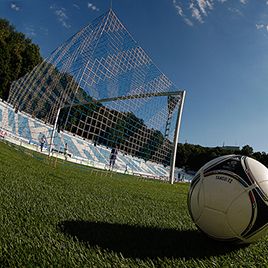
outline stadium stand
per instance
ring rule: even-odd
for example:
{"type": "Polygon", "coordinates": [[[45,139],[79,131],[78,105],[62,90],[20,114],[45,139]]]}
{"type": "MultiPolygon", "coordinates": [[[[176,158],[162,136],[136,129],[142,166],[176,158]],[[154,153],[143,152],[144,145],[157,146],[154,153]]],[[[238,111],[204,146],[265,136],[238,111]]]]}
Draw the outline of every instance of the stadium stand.
{"type": "MultiPolygon", "coordinates": [[[[45,123],[38,119],[30,116],[23,112],[18,111],[17,114],[11,105],[0,100],[0,136],[12,142],[26,147],[30,149],[39,150],[40,142],[40,138],[43,134],[46,138],[43,153],[48,154],[48,153],[53,126],[45,123]]],[[[91,140],[86,140],[76,135],[63,131],[59,133],[56,131],[53,141],[53,153],[60,157],[64,152],[64,146],[66,142],[68,146],[69,161],[77,162],[105,169],[108,169],[109,163],[110,149],[103,146],[94,144],[91,140]]],[[[116,171],[126,173],[160,179],[168,180],[169,168],[152,162],[146,162],[142,159],[130,156],[119,152],[116,163],[116,171]]],[[[186,175],[184,173],[185,180],[189,180],[186,175]]],[[[184,177],[181,174],[180,177],[184,177]]]]}

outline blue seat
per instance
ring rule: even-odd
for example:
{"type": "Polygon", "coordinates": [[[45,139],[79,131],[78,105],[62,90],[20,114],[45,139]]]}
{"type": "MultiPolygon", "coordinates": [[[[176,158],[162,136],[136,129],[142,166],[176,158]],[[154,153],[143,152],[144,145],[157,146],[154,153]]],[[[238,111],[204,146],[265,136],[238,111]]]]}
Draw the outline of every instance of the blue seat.
{"type": "Polygon", "coordinates": [[[82,157],[78,149],[75,145],[72,139],[72,138],[65,134],[63,136],[64,143],[67,143],[68,147],[68,151],[72,153],[73,155],[78,157],[82,157]]]}
{"type": "Polygon", "coordinates": [[[18,114],[18,132],[19,136],[25,138],[29,140],[32,140],[32,137],[30,128],[28,118],[20,114],[18,114]]]}
{"type": "Polygon", "coordinates": [[[85,149],[83,149],[84,154],[86,155],[89,160],[94,161],[94,159],[90,153],[85,149]]]}
{"type": "Polygon", "coordinates": [[[108,164],[108,159],[105,159],[105,158],[99,151],[97,147],[89,144],[89,146],[97,159],[98,159],[99,162],[106,164],[108,164]]]}
{"type": "Polygon", "coordinates": [[[11,130],[13,134],[16,134],[15,118],[15,115],[14,110],[8,109],[8,126],[11,127],[11,130]]]}

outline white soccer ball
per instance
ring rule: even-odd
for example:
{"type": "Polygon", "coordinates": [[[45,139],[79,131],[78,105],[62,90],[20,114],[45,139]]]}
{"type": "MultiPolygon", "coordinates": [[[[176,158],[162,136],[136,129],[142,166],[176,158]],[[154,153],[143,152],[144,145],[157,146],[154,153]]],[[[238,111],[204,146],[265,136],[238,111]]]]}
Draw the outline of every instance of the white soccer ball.
{"type": "Polygon", "coordinates": [[[268,229],[268,169],[261,163],[249,157],[236,155],[230,155],[217,158],[209,162],[200,169],[192,180],[188,197],[188,207],[191,217],[198,228],[209,236],[218,240],[248,243],[254,242],[265,235],[268,229]]]}

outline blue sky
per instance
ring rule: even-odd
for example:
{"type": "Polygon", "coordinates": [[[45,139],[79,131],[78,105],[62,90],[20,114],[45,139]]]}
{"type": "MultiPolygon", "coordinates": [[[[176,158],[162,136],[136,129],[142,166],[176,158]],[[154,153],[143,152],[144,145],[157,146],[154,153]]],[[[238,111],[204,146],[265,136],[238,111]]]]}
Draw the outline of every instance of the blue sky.
{"type": "MultiPolygon", "coordinates": [[[[181,89],[186,89],[187,93],[180,136],[180,141],[207,146],[233,145],[242,146],[248,144],[252,146],[255,151],[268,151],[268,0],[113,0],[112,6],[117,15],[132,35],[140,44],[154,61],[157,66],[181,89]]],[[[110,0],[19,0],[15,1],[5,0],[0,0],[0,17],[8,19],[16,28],[39,45],[42,56],[47,57],[58,46],[81,28],[89,23],[95,18],[107,11],[110,5],[110,0]]]]}

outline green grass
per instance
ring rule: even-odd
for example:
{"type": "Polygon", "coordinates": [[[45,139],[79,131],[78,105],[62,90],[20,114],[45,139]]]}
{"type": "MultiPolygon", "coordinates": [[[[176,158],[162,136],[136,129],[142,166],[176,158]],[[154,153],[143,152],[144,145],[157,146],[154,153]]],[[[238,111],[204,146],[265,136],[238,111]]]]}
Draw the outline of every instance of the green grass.
{"type": "Polygon", "coordinates": [[[61,160],[54,169],[49,165],[43,156],[22,151],[16,147],[7,145],[0,141],[0,267],[224,267],[241,267],[268,266],[268,260],[267,237],[255,244],[242,247],[216,242],[207,238],[196,229],[188,214],[186,202],[189,185],[183,184],[170,185],[162,182],[141,179],[126,175],[105,173],[71,164],[66,165],[61,160]]]}

